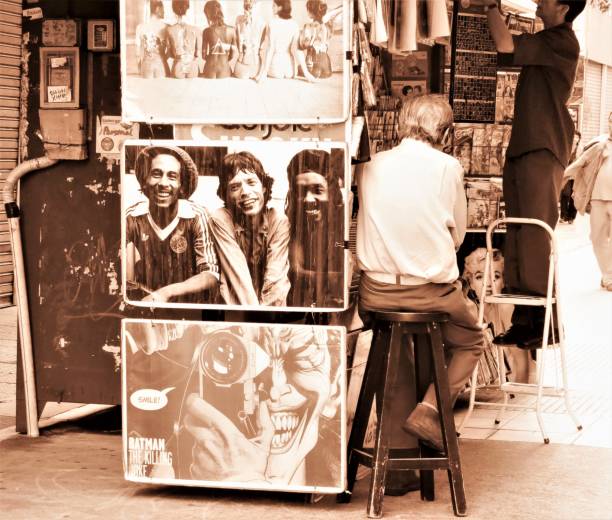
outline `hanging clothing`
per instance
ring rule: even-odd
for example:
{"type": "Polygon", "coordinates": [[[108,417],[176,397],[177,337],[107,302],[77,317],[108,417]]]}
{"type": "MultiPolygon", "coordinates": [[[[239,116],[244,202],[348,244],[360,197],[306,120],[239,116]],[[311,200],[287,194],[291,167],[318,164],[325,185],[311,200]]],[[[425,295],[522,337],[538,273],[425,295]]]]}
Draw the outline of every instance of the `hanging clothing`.
{"type": "Polygon", "coordinates": [[[387,42],[388,36],[385,19],[383,13],[383,7],[382,0],[375,0],[375,12],[373,28],[372,43],[378,44],[382,44],[387,42]]]}
{"type": "Polygon", "coordinates": [[[445,0],[428,0],[424,2],[420,0],[371,0],[370,5],[374,12],[371,33],[371,43],[386,47],[390,52],[403,53],[417,50],[419,42],[425,39],[432,40],[450,36],[450,28],[449,17],[445,0]]]}
{"type": "Polygon", "coordinates": [[[392,46],[390,41],[389,51],[396,50],[402,52],[412,51],[417,50],[417,25],[418,21],[417,12],[417,0],[397,0],[395,3],[395,32],[392,46]]]}
{"type": "Polygon", "coordinates": [[[426,4],[427,8],[427,22],[428,32],[427,37],[431,39],[445,38],[450,36],[450,29],[449,18],[445,0],[427,0],[426,4]]]}

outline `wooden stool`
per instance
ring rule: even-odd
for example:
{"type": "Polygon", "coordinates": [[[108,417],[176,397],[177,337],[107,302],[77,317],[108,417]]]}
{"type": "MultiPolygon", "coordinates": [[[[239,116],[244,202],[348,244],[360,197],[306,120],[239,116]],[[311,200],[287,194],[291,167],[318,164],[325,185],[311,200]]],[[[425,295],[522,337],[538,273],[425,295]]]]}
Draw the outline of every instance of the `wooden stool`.
{"type": "Polygon", "coordinates": [[[420,470],[422,499],[434,500],[433,469],[447,469],[454,512],[458,516],[466,516],[466,502],[443,346],[440,323],[448,320],[448,315],[444,313],[380,312],[373,312],[373,336],[348,446],[347,491],[338,496],[338,502],[349,502],[360,463],[372,468],[367,509],[368,518],[381,518],[386,474],[387,470],[420,470]],[[395,449],[389,446],[390,422],[396,418],[390,417],[391,404],[390,391],[397,379],[400,350],[404,337],[414,351],[417,400],[421,400],[430,382],[427,368],[433,368],[433,381],[435,386],[445,452],[442,454],[426,446],[420,440],[418,449],[395,449]],[[374,395],[376,395],[378,421],[374,449],[363,448],[363,444],[374,395]]]}

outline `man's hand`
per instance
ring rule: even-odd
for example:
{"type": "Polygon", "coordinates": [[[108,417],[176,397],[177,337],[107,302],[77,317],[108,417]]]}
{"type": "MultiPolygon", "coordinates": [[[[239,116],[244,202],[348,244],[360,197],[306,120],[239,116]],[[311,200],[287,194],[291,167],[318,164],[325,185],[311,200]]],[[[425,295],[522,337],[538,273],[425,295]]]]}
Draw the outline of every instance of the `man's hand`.
{"type": "Polygon", "coordinates": [[[130,323],[126,332],[126,336],[127,342],[131,349],[133,355],[139,350],[149,355],[161,350],[166,350],[168,347],[168,338],[167,327],[165,323],[159,323],[151,321],[138,322],[130,323]]]}
{"type": "Polygon", "coordinates": [[[470,5],[478,6],[482,6],[483,11],[487,13],[487,20],[491,34],[496,46],[496,50],[501,53],[514,53],[514,42],[511,34],[506,26],[504,19],[497,3],[495,0],[469,0],[470,5]]]}
{"type": "Polygon", "coordinates": [[[169,298],[164,294],[163,288],[156,291],[151,292],[145,296],[142,300],[142,301],[153,302],[167,302],[169,298]]]}
{"type": "Polygon", "coordinates": [[[266,481],[265,475],[274,429],[266,403],[261,403],[259,407],[260,435],[256,438],[248,440],[229,419],[218,410],[195,394],[187,396],[186,405],[187,413],[184,420],[185,427],[194,438],[193,459],[191,466],[191,478],[202,480],[247,482],[252,481],[266,481]]]}

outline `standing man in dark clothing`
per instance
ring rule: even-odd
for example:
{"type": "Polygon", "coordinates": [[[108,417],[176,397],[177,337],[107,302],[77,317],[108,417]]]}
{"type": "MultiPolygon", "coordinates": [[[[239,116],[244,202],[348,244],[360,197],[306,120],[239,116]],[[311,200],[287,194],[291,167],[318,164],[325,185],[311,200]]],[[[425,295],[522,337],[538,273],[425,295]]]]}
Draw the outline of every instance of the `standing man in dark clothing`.
{"type": "MultiPolygon", "coordinates": [[[[488,24],[500,58],[504,63],[522,67],[517,86],[512,132],[503,173],[503,188],[507,216],[538,219],[554,228],[559,218],[558,206],[563,174],[570,157],[574,132],[574,126],[566,105],[572,90],[579,57],[579,44],[572,28],[572,22],[585,7],[585,0],[537,0],[536,15],[544,22],[544,30],[534,34],[512,35],[507,28],[495,0],[472,0],[472,4],[482,5],[487,14],[488,24]]],[[[504,277],[510,294],[546,295],[550,249],[548,236],[544,230],[533,225],[514,226],[509,226],[506,236],[504,277]]],[[[494,339],[497,344],[515,344],[522,347],[536,347],[543,339],[544,307],[517,306],[512,317],[512,327],[504,334],[494,339]]]]}

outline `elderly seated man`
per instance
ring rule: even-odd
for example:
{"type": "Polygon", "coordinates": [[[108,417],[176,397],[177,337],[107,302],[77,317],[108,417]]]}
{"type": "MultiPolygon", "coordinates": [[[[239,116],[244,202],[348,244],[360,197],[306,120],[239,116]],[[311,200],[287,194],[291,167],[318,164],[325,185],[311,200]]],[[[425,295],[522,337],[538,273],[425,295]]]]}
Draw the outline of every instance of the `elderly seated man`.
{"type": "MultiPolygon", "coordinates": [[[[446,312],[450,320],[442,325],[444,344],[449,356],[448,375],[451,397],[455,399],[464,386],[477,363],[484,347],[484,336],[478,321],[476,305],[465,296],[461,285],[455,251],[463,241],[466,225],[466,200],[463,185],[463,170],[458,161],[442,151],[448,141],[452,128],[452,109],[440,95],[419,95],[405,99],[399,115],[400,144],[393,149],[376,154],[365,166],[357,180],[360,203],[357,232],[357,253],[359,265],[363,272],[360,288],[360,311],[446,312]]],[[[435,389],[430,385],[421,403],[416,406],[403,425],[403,429],[438,450],[443,450],[435,389]]]]}

